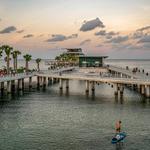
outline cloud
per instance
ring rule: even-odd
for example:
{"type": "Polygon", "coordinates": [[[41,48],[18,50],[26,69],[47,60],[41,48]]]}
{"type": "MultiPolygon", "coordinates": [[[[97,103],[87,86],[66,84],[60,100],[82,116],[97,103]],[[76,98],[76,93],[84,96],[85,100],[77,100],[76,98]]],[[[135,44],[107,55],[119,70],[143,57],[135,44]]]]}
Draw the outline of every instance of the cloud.
{"type": "Polygon", "coordinates": [[[25,31],[23,30],[19,30],[15,32],[19,33],[23,33],[25,31]]]}
{"type": "Polygon", "coordinates": [[[103,45],[102,44],[98,44],[98,45],[95,46],[97,47],[103,47],[103,45]]]}
{"type": "Polygon", "coordinates": [[[90,43],[92,41],[89,39],[87,39],[83,41],[80,43],[80,46],[90,43]]]}
{"type": "Polygon", "coordinates": [[[43,37],[44,35],[45,34],[41,34],[37,37],[43,37]]]}
{"type": "Polygon", "coordinates": [[[22,37],[24,38],[29,38],[35,36],[32,34],[28,34],[24,36],[22,37]]]}
{"type": "Polygon", "coordinates": [[[87,32],[85,31],[90,31],[98,27],[102,28],[106,27],[105,26],[102,21],[101,22],[99,18],[94,19],[89,21],[84,21],[84,22],[80,28],[80,31],[87,32]]]}
{"type": "Polygon", "coordinates": [[[118,36],[116,37],[115,37],[108,41],[106,42],[111,43],[111,42],[114,43],[119,43],[127,41],[129,38],[128,36],[118,36]]]}
{"type": "Polygon", "coordinates": [[[144,34],[144,33],[140,31],[135,31],[137,32],[133,33],[132,37],[133,39],[137,39],[141,38],[145,35],[147,34],[144,34]]]}
{"type": "Polygon", "coordinates": [[[106,31],[105,30],[101,30],[101,31],[95,33],[96,37],[97,36],[101,35],[99,36],[105,36],[106,35],[106,31]]]}
{"type": "Polygon", "coordinates": [[[146,35],[142,37],[138,42],[139,43],[149,43],[150,41],[150,35],[146,35]]]}
{"type": "Polygon", "coordinates": [[[142,31],[150,29],[150,26],[147,26],[143,27],[139,29],[136,30],[138,31],[142,31]]]}
{"type": "Polygon", "coordinates": [[[70,39],[77,38],[78,36],[78,34],[73,34],[69,36],[67,36],[60,34],[53,34],[51,38],[45,41],[48,42],[59,42],[64,41],[70,39]]]}
{"type": "Polygon", "coordinates": [[[106,30],[102,30],[100,31],[95,33],[95,36],[103,36],[107,39],[111,39],[114,35],[115,36],[119,34],[119,32],[109,31],[111,32],[106,32],[106,30]]]}
{"type": "Polygon", "coordinates": [[[111,31],[107,33],[107,35],[114,36],[119,34],[119,32],[117,32],[111,31]]]}
{"type": "Polygon", "coordinates": [[[14,26],[10,26],[0,31],[0,35],[1,34],[12,33],[10,32],[16,31],[16,27],[14,26]]]}

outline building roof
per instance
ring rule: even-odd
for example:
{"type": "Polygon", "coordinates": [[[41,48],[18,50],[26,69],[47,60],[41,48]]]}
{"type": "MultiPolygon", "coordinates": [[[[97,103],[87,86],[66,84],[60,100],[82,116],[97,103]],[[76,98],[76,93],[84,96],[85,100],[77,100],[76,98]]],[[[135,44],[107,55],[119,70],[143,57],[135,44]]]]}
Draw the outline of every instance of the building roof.
{"type": "Polygon", "coordinates": [[[78,57],[87,58],[108,58],[108,56],[93,56],[87,55],[83,55],[78,57]]]}

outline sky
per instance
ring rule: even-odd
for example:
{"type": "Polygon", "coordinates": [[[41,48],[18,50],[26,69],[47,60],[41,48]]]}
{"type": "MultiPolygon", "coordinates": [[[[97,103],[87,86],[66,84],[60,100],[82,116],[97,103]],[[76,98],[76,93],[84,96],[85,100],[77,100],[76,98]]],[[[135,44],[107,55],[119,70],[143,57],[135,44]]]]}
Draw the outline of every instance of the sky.
{"type": "Polygon", "coordinates": [[[20,50],[24,54],[29,53],[33,55],[33,58],[53,58],[63,52],[65,48],[81,48],[86,55],[106,55],[114,59],[150,59],[150,0],[0,0],[0,45],[4,44],[8,44],[14,47],[14,49],[20,50]]]}

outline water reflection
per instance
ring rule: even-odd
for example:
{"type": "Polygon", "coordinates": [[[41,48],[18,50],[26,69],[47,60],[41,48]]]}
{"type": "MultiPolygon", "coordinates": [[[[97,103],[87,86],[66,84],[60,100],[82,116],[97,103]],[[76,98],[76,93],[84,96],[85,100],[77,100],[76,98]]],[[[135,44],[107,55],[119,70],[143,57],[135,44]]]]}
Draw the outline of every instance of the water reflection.
{"type": "Polygon", "coordinates": [[[116,150],[123,150],[124,149],[123,142],[120,142],[116,144],[116,150]]]}

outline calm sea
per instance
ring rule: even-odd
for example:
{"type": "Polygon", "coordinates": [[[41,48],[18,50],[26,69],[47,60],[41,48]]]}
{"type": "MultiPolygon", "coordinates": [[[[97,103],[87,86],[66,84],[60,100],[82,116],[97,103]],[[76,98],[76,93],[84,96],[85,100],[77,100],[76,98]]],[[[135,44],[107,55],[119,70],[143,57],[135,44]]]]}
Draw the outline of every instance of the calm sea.
{"type": "MultiPolygon", "coordinates": [[[[114,95],[114,89],[108,85],[104,84],[97,85],[95,96],[92,96],[90,92],[89,96],[85,96],[85,82],[73,81],[70,82],[69,92],[64,88],[63,92],[60,92],[57,84],[47,87],[46,91],[41,90],[37,92],[36,88],[31,91],[29,91],[27,87],[25,91],[21,96],[16,95],[12,97],[0,99],[0,150],[150,150],[150,100],[144,98],[134,91],[127,89],[125,91],[123,99],[117,99],[114,95]],[[127,136],[123,144],[119,145],[111,145],[111,139],[115,133],[114,124],[115,126],[115,121],[121,119],[122,121],[122,130],[126,132],[127,136]]],[[[137,67],[144,69],[148,72],[150,72],[150,60],[107,60],[106,63],[123,67],[128,66],[132,68],[137,67]]],[[[31,62],[30,67],[36,67],[36,63],[31,62]]],[[[42,62],[42,68],[46,69],[44,62],[42,62]]],[[[24,65],[24,61],[20,61],[20,64],[24,65]]]]}

